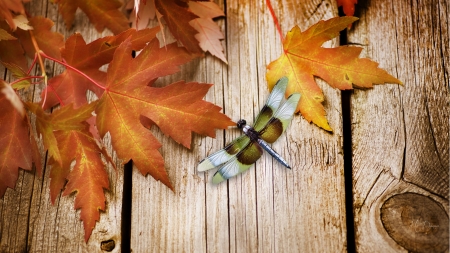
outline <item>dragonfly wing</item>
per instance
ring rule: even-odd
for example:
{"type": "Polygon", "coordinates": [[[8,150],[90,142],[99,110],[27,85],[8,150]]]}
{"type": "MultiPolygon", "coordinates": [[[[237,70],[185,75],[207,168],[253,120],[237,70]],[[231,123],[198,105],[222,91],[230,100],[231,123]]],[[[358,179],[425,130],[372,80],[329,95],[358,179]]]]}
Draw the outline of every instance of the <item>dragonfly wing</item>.
{"type": "Polygon", "coordinates": [[[288,83],[288,78],[284,77],[278,80],[271,93],[268,98],[266,103],[258,115],[254,124],[253,128],[257,131],[259,131],[264,128],[279,107],[281,102],[285,96],[285,91],[287,87],[288,83]]]}
{"type": "Polygon", "coordinates": [[[295,93],[290,95],[288,99],[284,102],[265,126],[259,132],[261,138],[268,143],[272,143],[276,141],[286,129],[289,125],[291,121],[300,99],[300,93],[295,93]]]}
{"type": "Polygon", "coordinates": [[[258,144],[254,142],[250,142],[247,146],[234,157],[231,159],[214,174],[213,179],[213,183],[217,184],[247,170],[249,168],[262,156],[263,150],[258,144]]]}
{"type": "Polygon", "coordinates": [[[250,139],[245,135],[241,135],[241,136],[237,138],[230,143],[224,148],[212,154],[206,158],[201,161],[198,166],[198,171],[204,171],[212,169],[225,163],[236,156],[238,153],[250,143],[250,139]]]}

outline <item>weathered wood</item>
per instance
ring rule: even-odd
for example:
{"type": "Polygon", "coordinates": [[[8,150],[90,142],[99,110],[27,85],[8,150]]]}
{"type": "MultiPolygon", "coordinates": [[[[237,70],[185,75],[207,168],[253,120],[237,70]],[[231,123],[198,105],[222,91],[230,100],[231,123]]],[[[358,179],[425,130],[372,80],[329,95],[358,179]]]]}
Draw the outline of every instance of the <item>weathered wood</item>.
{"type": "Polygon", "coordinates": [[[448,104],[449,90],[449,5],[448,1],[430,0],[408,1],[388,1],[370,0],[363,6],[359,6],[361,18],[349,33],[349,43],[365,46],[364,55],[376,61],[385,69],[403,82],[404,86],[390,84],[377,86],[369,90],[355,90],[352,99],[353,177],[354,208],[357,250],[361,252],[448,252],[449,248],[448,220],[449,190],[449,108],[448,104]]]}
{"type": "MultiPolygon", "coordinates": [[[[51,204],[49,193],[49,178],[50,166],[45,166],[43,179],[33,173],[21,171],[15,190],[8,189],[3,199],[0,199],[0,252],[101,252],[102,243],[110,240],[114,241],[115,246],[111,252],[120,252],[121,236],[121,221],[123,170],[115,171],[109,164],[107,170],[110,181],[110,190],[105,192],[107,203],[106,211],[100,213],[100,220],[97,224],[87,245],[84,241],[84,228],[80,218],[80,210],[74,211],[75,193],[65,197],[58,197],[54,205],[51,204]]],[[[75,19],[73,28],[67,31],[57,11],[57,6],[46,1],[35,0],[26,6],[28,11],[34,15],[46,16],[55,22],[55,30],[61,33],[67,38],[75,32],[80,32],[88,43],[101,37],[111,34],[110,32],[98,33],[83,13],[78,12],[75,19]]],[[[39,101],[42,87],[38,86],[31,88],[22,94],[30,101],[39,101]]],[[[63,68],[47,61],[45,66],[47,74],[51,76],[61,73],[63,68]]],[[[40,148],[41,154],[44,154],[41,142],[40,148]]],[[[120,166],[119,162],[114,157],[114,161],[120,166]]],[[[47,164],[42,159],[42,165],[47,164]]],[[[110,151],[112,147],[107,147],[110,151]]]]}
{"type": "MultiPolygon", "coordinates": [[[[334,133],[330,134],[308,123],[300,116],[295,117],[286,134],[272,146],[294,166],[292,171],[286,170],[268,155],[263,156],[249,171],[217,186],[210,184],[213,172],[201,173],[196,171],[197,163],[206,156],[223,147],[225,143],[242,134],[236,129],[229,129],[222,133],[217,131],[217,140],[194,135],[192,151],[188,151],[165,136],[158,135],[163,144],[162,151],[171,180],[175,187],[175,194],[150,177],[143,177],[134,168],[133,173],[133,198],[131,234],[131,249],[135,252],[255,252],[341,252],[346,250],[346,234],[342,144],[342,127],[340,92],[319,81],[326,97],[325,108],[334,133]]],[[[205,99],[223,107],[225,113],[235,121],[243,117],[251,123],[269,95],[265,79],[266,65],[281,55],[282,47],[271,16],[263,0],[250,2],[249,1],[226,1],[226,22],[221,21],[226,30],[226,53],[229,65],[227,66],[209,55],[183,68],[182,73],[162,80],[165,85],[181,78],[190,81],[201,81],[215,84],[205,99]]],[[[284,33],[297,24],[304,29],[321,19],[326,19],[336,15],[337,11],[334,1],[272,1],[284,33]]]]}

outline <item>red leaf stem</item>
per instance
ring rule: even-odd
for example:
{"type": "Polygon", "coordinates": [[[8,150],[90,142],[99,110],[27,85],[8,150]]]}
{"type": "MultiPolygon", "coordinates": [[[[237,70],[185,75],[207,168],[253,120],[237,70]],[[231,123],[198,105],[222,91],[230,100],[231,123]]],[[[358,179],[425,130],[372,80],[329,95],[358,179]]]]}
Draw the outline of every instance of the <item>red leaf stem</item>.
{"type": "Polygon", "coordinates": [[[281,42],[285,41],[284,40],[282,33],[281,28],[272,6],[270,0],[266,0],[266,3],[271,15],[272,16],[278,32],[280,37],[281,42]]]}
{"type": "Polygon", "coordinates": [[[95,85],[100,88],[104,90],[106,90],[106,87],[103,86],[76,68],[68,64],[63,61],[58,60],[47,55],[41,51],[40,53],[43,57],[54,61],[66,67],[67,68],[72,70],[77,73],[81,75],[90,81],[95,85]]]}

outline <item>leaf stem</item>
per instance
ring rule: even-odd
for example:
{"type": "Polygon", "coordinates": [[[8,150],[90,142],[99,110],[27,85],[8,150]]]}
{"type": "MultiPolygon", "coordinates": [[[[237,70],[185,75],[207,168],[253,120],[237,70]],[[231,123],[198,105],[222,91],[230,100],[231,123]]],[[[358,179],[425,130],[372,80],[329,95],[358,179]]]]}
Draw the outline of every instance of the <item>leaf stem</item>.
{"type": "Polygon", "coordinates": [[[266,0],[266,4],[274,21],[275,24],[280,37],[281,42],[284,42],[284,40],[280,25],[279,24],[278,20],[276,16],[272,6],[270,0],[266,0]]]}
{"type": "MultiPolygon", "coordinates": [[[[16,83],[26,80],[31,79],[35,79],[42,78],[42,76],[26,76],[28,77],[21,78],[14,81],[10,83],[11,86],[16,83]]],[[[40,82],[32,82],[32,84],[35,84],[40,82]]]]}
{"type": "MultiPolygon", "coordinates": [[[[37,53],[37,58],[38,58],[41,71],[41,74],[44,79],[44,84],[46,88],[47,86],[48,77],[47,77],[45,69],[41,55],[37,52],[40,52],[41,51],[36,41],[32,30],[29,30],[31,40],[34,48],[37,53]]],[[[42,106],[45,104],[47,96],[47,92],[45,92],[42,104],[42,106]]],[[[31,71],[31,68],[30,69],[31,71]]]]}
{"type": "Polygon", "coordinates": [[[40,55],[45,58],[49,59],[60,64],[73,71],[81,75],[90,81],[95,85],[100,88],[104,90],[106,90],[106,87],[100,84],[87,75],[82,72],[76,68],[71,66],[68,64],[64,62],[51,57],[45,54],[44,52],[40,51],[40,55]]]}
{"type": "Polygon", "coordinates": [[[33,68],[36,63],[37,59],[37,54],[35,54],[35,56],[31,65],[26,73],[28,76],[30,74],[33,68]]]}

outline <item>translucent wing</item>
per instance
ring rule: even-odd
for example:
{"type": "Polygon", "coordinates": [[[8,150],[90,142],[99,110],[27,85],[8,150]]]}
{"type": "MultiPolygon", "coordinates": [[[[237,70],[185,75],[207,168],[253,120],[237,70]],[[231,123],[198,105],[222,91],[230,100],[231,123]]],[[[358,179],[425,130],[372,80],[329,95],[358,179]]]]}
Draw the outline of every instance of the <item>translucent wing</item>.
{"type": "Polygon", "coordinates": [[[261,138],[268,143],[272,143],[276,141],[286,129],[291,121],[300,99],[300,94],[296,93],[290,95],[288,99],[284,102],[269,121],[259,132],[261,138]]]}
{"type": "Polygon", "coordinates": [[[284,77],[279,79],[268,98],[266,103],[258,115],[254,124],[253,128],[257,131],[259,131],[264,128],[280,105],[281,101],[283,100],[288,83],[288,78],[284,77]]]}
{"type": "Polygon", "coordinates": [[[212,154],[206,158],[201,161],[198,166],[198,171],[205,171],[216,167],[220,165],[225,163],[234,157],[246,146],[250,143],[250,139],[245,135],[241,135],[241,136],[237,138],[230,143],[224,148],[212,154]]]}
{"type": "Polygon", "coordinates": [[[261,147],[256,143],[250,142],[247,146],[236,155],[232,158],[214,174],[213,179],[213,183],[217,184],[247,170],[249,168],[262,156],[263,151],[261,147]]]}

